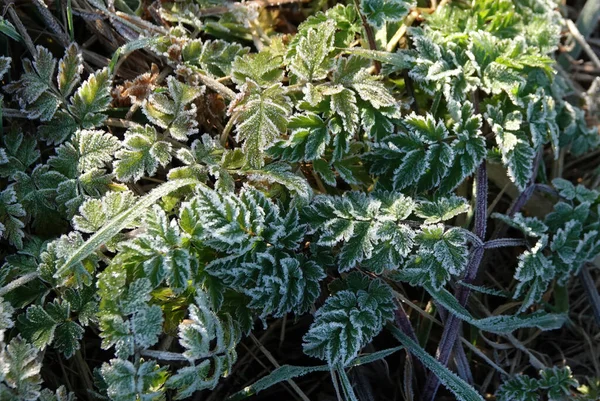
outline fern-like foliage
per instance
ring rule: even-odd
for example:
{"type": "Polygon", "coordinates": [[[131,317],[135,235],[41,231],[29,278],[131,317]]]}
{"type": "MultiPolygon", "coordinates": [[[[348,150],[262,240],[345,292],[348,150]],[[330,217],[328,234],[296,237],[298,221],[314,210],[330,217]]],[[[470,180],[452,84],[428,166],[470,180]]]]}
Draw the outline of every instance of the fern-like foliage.
{"type": "Polygon", "coordinates": [[[518,375],[504,382],[498,391],[496,395],[499,401],[517,400],[518,401],[536,401],[541,399],[541,392],[551,401],[559,401],[572,399],[579,385],[578,381],[573,376],[571,370],[568,366],[563,368],[556,366],[543,369],[539,371],[540,379],[535,379],[526,375],[518,375]]]}
{"type": "Polygon", "coordinates": [[[368,196],[363,193],[353,192],[346,192],[343,197],[317,196],[307,211],[309,224],[312,230],[319,233],[318,244],[324,246],[334,246],[343,243],[338,258],[338,265],[341,272],[347,271],[361,264],[376,272],[380,273],[387,269],[396,268],[410,252],[413,246],[416,233],[412,228],[403,222],[412,212],[415,206],[414,201],[401,194],[392,192],[383,192],[368,196]]]}
{"type": "Polygon", "coordinates": [[[36,401],[40,395],[41,385],[42,380],[40,375],[40,371],[42,366],[38,351],[35,347],[19,337],[15,337],[7,344],[0,342],[1,349],[0,354],[0,394],[7,399],[19,399],[27,401],[36,401]]]}
{"type": "Polygon", "coordinates": [[[145,234],[139,236],[133,240],[122,244],[122,249],[126,251],[131,261],[141,264],[146,275],[154,287],[158,286],[164,281],[178,293],[184,291],[191,276],[191,267],[193,262],[190,258],[188,250],[182,246],[182,239],[180,233],[180,229],[175,220],[169,221],[164,211],[156,205],[144,220],[145,234]]]}
{"type": "Polygon", "coordinates": [[[161,398],[161,392],[165,379],[164,368],[160,368],[155,361],[146,361],[138,363],[137,366],[127,360],[119,359],[113,359],[108,363],[103,363],[101,370],[102,375],[107,385],[107,394],[113,401],[134,401],[139,399],[150,400],[157,400],[161,398]]]}
{"type": "Polygon", "coordinates": [[[324,305],[315,313],[315,319],[304,339],[303,347],[306,354],[326,360],[330,366],[334,367],[339,365],[343,366],[357,356],[363,346],[370,342],[372,338],[380,332],[384,324],[393,317],[394,305],[391,290],[387,285],[377,280],[370,280],[365,276],[359,273],[351,273],[345,281],[345,288],[327,299],[324,305]]]}
{"type": "Polygon", "coordinates": [[[144,127],[136,127],[128,130],[123,141],[124,149],[120,150],[116,155],[115,170],[118,179],[124,181],[137,181],[145,174],[152,176],[156,173],[158,166],[166,166],[171,160],[172,145],[168,141],[160,140],[156,128],[147,125],[144,127]]]}
{"type": "Polygon", "coordinates": [[[79,348],[79,342],[83,335],[84,329],[71,319],[71,303],[65,302],[55,301],[43,307],[33,305],[28,308],[26,315],[20,317],[19,322],[21,326],[21,333],[40,349],[45,349],[47,345],[53,344],[55,348],[64,354],[66,358],[70,358],[79,348]]]}
{"type": "Polygon", "coordinates": [[[466,102],[462,109],[456,111],[452,137],[443,122],[437,121],[430,115],[423,117],[413,114],[404,120],[404,130],[398,134],[384,138],[382,141],[373,144],[373,149],[369,157],[372,161],[371,170],[373,174],[388,176],[394,188],[401,189],[413,186],[421,191],[438,188],[442,191],[452,190],[468,176],[472,174],[485,155],[485,141],[480,133],[481,120],[478,116],[472,117],[472,106],[466,102]]]}
{"type": "Polygon", "coordinates": [[[400,21],[407,15],[410,8],[415,5],[411,1],[399,0],[362,0],[360,3],[361,12],[369,23],[376,28],[381,28],[387,23],[392,23],[400,21]]]}
{"type": "Polygon", "coordinates": [[[519,214],[511,218],[500,215],[495,215],[508,223],[536,241],[534,246],[519,256],[519,264],[514,276],[519,282],[515,291],[515,297],[525,296],[521,311],[539,301],[548,288],[554,278],[562,285],[566,284],[570,277],[579,272],[584,263],[594,259],[600,252],[600,240],[598,233],[597,215],[590,207],[591,203],[596,203],[600,196],[597,191],[591,191],[580,185],[576,186],[562,179],[557,179],[552,182],[567,202],[562,201],[557,203],[552,212],[547,215],[544,221],[534,218],[526,218],[519,214]]]}
{"type": "Polygon", "coordinates": [[[21,204],[17,201],[17,197],[14,188],[8,188],[1,192],[0,193],[0,237],[7,238],[10,244],[18,248],[22,248],[23,244],[23,238],[26,234],[23,232],[24,224],[20,218],[24,217],[26,213],[21,204]]]}
{"type": "Polygon", "coordinates": [[[37,46],[33,60],[24,59],[23,64],[24,73],[19,80],[5,86],[6,92],[14,94],[22,109],[30,119],[37,119],[48,123],[40,127],[41,136],[49,143],[60,143],[69,137],[78,127],[88,129],[99,126],[106,117],[101,113],[107,109],[110,101],[109,88],[111,84],[107,68],[92,75],[75,91],[80,80],[83,69],[83,59],[76,44],[71,44],[66,50],[62,59],[57,61],[45,47],[37,46]]]}
{"type": "Polygon", "coordinates": [[[416,254],[411,257],[407,267],[406,272],[412,276],[411,283],[428,283],[435,289],[440,290],[452,277],[460,276],[465,272],[468,252],[466,244],[466,238],[463,232],[458,228],[445,229],[442,224],[423,225],[416,239],[420,246],[416,254]]]}
{"type": "MultiPolygon", "coordinates": [[[[199,391],[216,391],[210,399],[223,399],[239,379],[217,386],[235,367],[239,345],[259,321],[266,328],[278,320],[296,329],[312,321],[301,342],[306,355],[324,360],[326,365],[305,367],[283,366],[243,391],[245,395],[311,371],[331,371],[341,399],[378,398],[359,393],[346,369],[383,358],[400,348],[380,349],[375,337],[385,328],[431,372],[423,392],[428,400],[436,399],[436,377],[460,399],[482,399],[461,377],[469,377],[457,338],[462,326],[501,335],[526,328],[556,329],[566,316],[543,311],[568,288],[569,279],[600,254],[599,192],[558,178],[549,185],[547,166],[592,152],[600,145],[597,128],[587,126],[598,112],[593,88],[571,105],[569,81],[556,72],[554,54],[558,49],[563,20],[552,0],[441,2],[430,9],[408,0],[359,0],[329,7],[329,2],[282,4],[196,0],[149,2],[89,0],[87,7],[37,7],[58,41],[35,47],[40,35],[25,35],[29,19],[15,26],[0,17],[0,32],[24,44],[30,53],[22,62],[0,55],[2,137],[0,153],[0,399],[73,401],[64,388],[42,390],[42,363],[49,368],[76,363],[86,387],[91,379],[84,358],[96,343],[100,349],[94,397],[119,401],[189,399],[199,391]],[[424,326],[411,330],[414,313],[402,313],[395,301],[404,297],[437,304],[443,322],[440,335],[422,336],[424,326]],[[497,288],[472,283],[482,262],[500,247],[511,247],[501,277],[492,277],[497,288]],[[466,297],[513,297],[518,304],[515,314],[485,317],[466,297]],[[527,198],[537,190],[545,190],[544,202],[553,202],[552,211],[543,217],[531,217],[527,198]],[[99,39],[92,47],[68,43],[92,25],[99,39]],[[123,39],[127,42],[104,64],[99,53],[123,39]],[[52,13],[65,10],[66,33],[52,13]],[[490,232],[516,233],[517,238],[498,238],[490,232]],[[506,213],[506,195],[518,198],[506,213]],[[495,232],[487,226],[489,214],[496,219],[495,232]],[[371,355],[359,355],[368,344],[374,349],[371,355]],[[416,344],[412,331],[428,344],[416,344]],[[457,363],[447,368],[451,353],[457,363]]],[[[569,369],[542,370],[539,380],[521,375],[504,381],[497,393],[498,400],[568,399],[578,395],[569,369]]],[[[412,381],[407,379],[402,392],[410,399],[412,381]]]]}
{"type": "Polygon", "coordinates": [[[206,295],[198,291],[195,301],[189,308],[189,320],[182,322],[179,327],[179,336],[181,345],[185,348],[183,355],[191,362],[191,366],[181,368],[166,382],[166,386],[177,390],[175,399],[185,399],[196,391],[215,387],[221,376],[226,376],[237,358],[235,347],[239,339],[240,333],[233,321],[231,316],[226,315],[220,318],[210,309],[206,295]]]}
{"type": "Polygon", "coordinates": [[[236,140],[244,143],[242,149],[246,156],[248,164],[252,167],[259,168],[264,165],[263,154],[270,144],[284,132],[287,126],[287,116],[291,113],[290,100],[285,94],[284,90],[280,84],[275,84],[262,90],[254,81],[248,80],[241,88],[242,95],[232,110],[236,123],[236,140]]]}
{"type": "Polygon", "coordinates": [[[144,113],[151,122],[162,128],[166,129],[169,135],[175,139],[181,141],[186,141],[189,136],[198,132],[196,127],[197,125],[195,118],[197,110],[196,106],[193,102],[202,92],[202,88],[190,86],[180,82],[172,76],[167,79],[169,97],[164,93],[156,93],[152,94],[143,108],[144,113]]]}

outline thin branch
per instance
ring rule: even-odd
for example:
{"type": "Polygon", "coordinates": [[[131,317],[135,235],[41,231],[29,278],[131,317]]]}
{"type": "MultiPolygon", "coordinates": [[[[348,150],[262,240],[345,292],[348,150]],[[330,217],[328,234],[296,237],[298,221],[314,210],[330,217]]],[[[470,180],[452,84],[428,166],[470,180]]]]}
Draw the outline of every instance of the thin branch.
{"type": "Polygon", "coordinates": [[[566,25],[570,32],[572,36],[578,43],[583,49],[593,63],[597,68],[600,68],[600,60],[596,54],[588,43],[575,24],[569,19],[566,20],[566,25]]]}
{"type": "Polygon", "coordinates": [[[236,96],[235,92],[215,79],[211,78],[204,74],[196,67],[193,68],[197,74],[197,78],[205,85],[209,88],[218,93],[222,95],[225,99],[230,100],[234,100],[236,96]]]}

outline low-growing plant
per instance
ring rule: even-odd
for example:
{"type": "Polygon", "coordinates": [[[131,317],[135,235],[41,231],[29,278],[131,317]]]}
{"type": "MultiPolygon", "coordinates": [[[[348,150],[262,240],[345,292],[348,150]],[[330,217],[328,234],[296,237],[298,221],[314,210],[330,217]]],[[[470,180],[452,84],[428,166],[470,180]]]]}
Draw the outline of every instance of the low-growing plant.
{"type": "Polygon", "coordinates": [[[292,379],[315,371],[329,372],[338,400],[365,400],[351,373],[356,367],[407,351],[404,377],[396,385],[407,399],[435,400],[441,383],[459,400],[483,400],[466,354],[475,352],[499,374],[498,401],[585,398],[568,367],[553,367],[535,357],[512,333],[559,329],[568,321],[567,284],[600,254],[600,192],[567,181],[545,166],[599,149],[598,128],[587,125],[582,103],[567,102],[569,83],[554,67],[564,19],[552,0],[485,0],[444,2],[428,9],[406,0],[357,0],[328,7],[324,0],[303,8],[289,0],[277,5],[313,11],[288,35],[277,24],[279,10],[269,2],[227,3],[195,0],[158,3],[147,16],[142,1],[71,0],[54,11],[67,15],[65,28],[41,0],[33,1],[63,48],[34,43],[11,5],[12,22],[1,20],[3,33],[25,44],[26,57],[0,57],[0,78],[4,77],[2,144],[0,148],[0,233],[5,261],[0,271],[0,395],[5,400],[65,400],[77,396],[117,401],[185,399],[202,390],[212,390],[236,370],[241,342],[279,319],[309,317],[311,324],[293,346],[303,348],[305,366],[283,365],[254,383],[213,396],[240,400],[281,382],[289,382],[301,399],[309,399],[292,379]],[[505,372],[499,356],[477,350],[460,332],[503,338],[527,352],[541,379],[505,372]],[[81,18],[80,30],[97,15],[101,32],[113,32],[120,40],[101,35],[101,42],[122,44],[103,68],[91,68],[91,51],[75,43],[73,17],[81,18]],[[42,389],[44,368],[74,360],[87,393],[68,384],[55,390],[42,389]],[[416,295],[434,304],[444,327],[432,337],[408,300],[416,295]],[[517,193],[511,207],[500,207],[490,196],[489,168],[517,193]],[[501,247],[512,251],[495,283],[483,287],[480,280],[501,247]],[[535,196],[551,210],[548,214],[527,214],[527,202],[535,196]],[[146,69],[132,74],[126,58],[143,52],[146,69]],[[494,314],[476,300],[489,295],[505,302],[494,314]]]}

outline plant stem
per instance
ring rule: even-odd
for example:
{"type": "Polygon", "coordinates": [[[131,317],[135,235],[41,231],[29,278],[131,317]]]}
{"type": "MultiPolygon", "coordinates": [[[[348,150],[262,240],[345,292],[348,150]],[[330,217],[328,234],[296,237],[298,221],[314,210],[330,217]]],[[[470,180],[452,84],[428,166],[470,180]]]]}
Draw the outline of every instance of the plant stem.
{"type": "MultiPolygon", "coordinates": [[[[487,201],[488,189],[486,163],[484,160],[478,168],[477,172],[476,189],[476,202],[475,215],[474,234],[478,236],[481,241],[484,241],[487,227],[487,201]]],[[[439,362],[446,366],[450,359],[451,354],[459,334],[461,320],[453,314],[448,314],[448,316],[436,355],[439,362]]],[[[473,283],[477,275],[478,269],[484,254],[484,246],[476,246],[468,263],[464,281],[469,284],[473,283]]],[[[429,400],[434,401],[440,382],[438,378],[434,373],[430,373],[427,378],[423,392],[423,400],[429,400]]],[[[466,306],[470,293],[470,288],[463,286],[459,286],[455,294],[457,299],[462,306],[466,306]]]]}
{"type": "MultiPolygon", "coordinates": [[[[377,47],[372,27],[369,24],[366,18],[362,13],[360,7],[359,0],[354,0],[355,7],[357,12],[360,16],[365,33],[369,46],[370,50],[377,50],[377,47]]],[[[378,75],[381,70],[381,62],[374,60],[373,65],[375,70],[375,74],[378,75]]]]}

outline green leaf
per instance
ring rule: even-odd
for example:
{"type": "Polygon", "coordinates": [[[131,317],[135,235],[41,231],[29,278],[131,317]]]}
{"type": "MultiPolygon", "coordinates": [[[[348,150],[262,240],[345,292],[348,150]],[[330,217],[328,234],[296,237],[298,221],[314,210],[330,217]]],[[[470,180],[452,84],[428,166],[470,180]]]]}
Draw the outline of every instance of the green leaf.
{"type": "Polygon", "coordinates": [[[230,173],[227,169],[239,169],[243,164],[243,152],[238,147],[232,150],[226,149],[215,139],[206,134],[202,134],[201,140],[195,140],[192,144],[191,149],[182,148],[177,151],[176,156],[185,166],[169,169],[168,179],[181,178],[195,178],[201,181],[206,180],[207,172],[216,178],[215,188],[227,192],[234,191],[234,180],[230,173]]]}
{"type": "Polygon", "coordinates": [[[499,315],[478,319],[474,318],[458,301],[451,293],[444,289],[436,290],[430,286],[425,286],[426,290],[431,294],[434,300],[450,312],[462,320],[484,331],[501,334],[508,334],[518,329],[525,328],[535,327],[541,330],[554,330],[560,328],[566,321],[567,317],[563,314],[546,313],[542,311],[538,311],[527,315],[499,315]]]}
{"type": "Polygon", "coordinates": [[[155,128],[146,124],[145,126],[137,126],[128,130],[125,134],[125,138],[123,142],[124,148],[116,153],[115,170],[117,178],[121,181],[137,181],[145,175],[154,176],[159,165],[165,167],[171,160],[172,144],[166,141],[159,140],[158,134],[155,128]]]}
{"type": "Polygon", "coordinates": [[[343,197],[319,195],[315,197],[307,211],[309,224],[313,230],[321,233],[317,244],[325,246],[334,246],[343,242],[338,258],[338,270],[345,271],[352,269],[358,264],[364,264],[374,271],[382,271],[389,268],[396,268],[403,258],[407,256],[413,245],[415,234],[411,229],[400,222],[410,215],[414,207],[414,202],[410,199],[401,194],[393,192],[379,192],[368,197],[363,193],[351,191],[345,193],[343,197]]]}
{"type": "Polygon", "coordinates": [[[261,319],[268,316],[281,317],[290,312],[300,315],[309,310],[320,293],[320,282],[325,276],[323,268],[316,262],[308,259],[301,255],[296,255],[271,248],[250,258],[246,261],[235,266],[233,270],[214,264],[208,268],[208,272],[224,282],[227,286],[249,297],[248,308],[259,311],[261,319]]]}
{"type": "Polygon", "coordinates": [[[184,355],[191,362],[199,359],[193,366],[180,368],[174,376],[170,377],[166,383],[166,387],[177,389],[175,399],[183,399],[188,397],[196,391],[207,389],[213,389],[217,384],[220,377],[225,375],[232,366],[237,357],[235,350],[240,334],[235,327],[232,318],[227,315],[223,322],[208,306],[208,297],[199,290],[195,299],[196,303],[189,306],[189,321],[182,322],[179,326],[179,336],[181,345],[185,348],[184,355]]]}
{"type": "Polygon", "coordinates": [[[110,78],[108,69],[104,68],[89,76],[87,80],[80,86],[71,99],[71,103],[68,108],[70,113],[76,118],[81,128],[88,129],[100,126],[107,117],[102,112],[108,109],[112,99],[110,93],[112,82],[110,78]]]}
{"type": "Polygon", "coordinates": [[[557,117],[555,100],[551,96],[547,96],[543,88],[539,88],[535,94],[529,95],[528,100],[526,117],[528,122],[533,144],[536,148],[548,142],[552,143],[554,158],[558,159],[560,150],[559,141],[559,127],[556,121],[557,117]]]}
{"type": "Polygon", "coordinates": [[[580,184],[574,186],[570,181],[560,178],[555,178],[552,182],[553,186],[559,191],[560,196],[566,199],[571,201],[576,200],[580,202],[589,202],[593,203],[600,197],[600,193],[595,190],[591,190],[580,184]]]}
{"type": "Polygon", "coordinates": [[[10,302],[6,301],[0,296],[0,337],[3,337],[4,331],[13,327],[14,327],[14,323],[13,319],[14,309],[10,302]]]}
{"type": "Polygon", "coordinates": [[[67,391],[64,385],[59,386],[54,393],[46,388],[41,391],[40,396],[40,401],[75,401],[75,394],[71,392],[67,392],[67,391]]]}
{"type": "Polygon", "coordinates": [[[334,367],[340,364],[346,367],[355,358],[362,347],[371,341],[373,337],[379,333],[386,322],[393,318],[394,305],[391,289],[378,279],[370,280],[360,273],[351,273],[347,279],[348,289],[340,291],[329,297],[315,315],[315,319],[308,332],[303,338],[303,349],[307,355],[320,358],[327,361],[330,367],[334,367]]]}
{"type": "Polygon", "coordinates": [[[40,254],[41,262],[38,267],[41,278],[49,283],[53,283],[58,286],[63,286],[70,282],[70,285],[78,288],[91,285],[92,281],[92,274],[98,264],[98,259],[96,254],[90,254],[73,264],[69,270],[59,271],[59,269],[62,265],[71,255],[74,251],[83,245],[84,241],[80,233],[73,231],[66,235],[63,235],[48,244],[46,250],[40,254]],[[74,278],[75,282],[71,282],[74,278]]]}
{"type": "MultiPolygon", "coordinates": [[[[8,345],[1,344],[0,361],[0,375],[5,383],[14,399],[29,401],[34,401],[38,399],[40,392],[42,379],[40,373],[42,366],[42,362],[38,352],[34,346],[28,343],[19,336],[12,339],[8,345]]],[[[0,387],[5,387],[1,384],[0,387]]]]}
{"type": "Polygon", "coordinates": [[[19,80],[6,85],[3,89],[8,93],[14,93],[16,98],[19,102],[22,111],[24,111],[29,119],[35,119],[39,118],[43,121],[50,120],[58,108],[60,101],[56,95],[52,92],[53,86],[53,79],[56,68],[56,60],[48,50],[41,46],[37,46],[33,62],[28,59],[23,59],[23,68],[24,72],[19,80]]]}
{"type": "Polygon", "coordinates": [[[404,270],[415,276],[415,280],[408,280],[412,283],[420,285],[429,284],[436,290],[440,290],[452,277],[461,275],[466,269],[468,253],[466,243],[466,237],[460,228],[455,227],[445,230],[443,224],[438,223],[433,225],[425,225],[421,227],[421,231],[417,236],[416,241],[420,246],[416,255],[412,256],[407,266],[404,270]]]}
{"type": "Polygon", "coordinates": [[[131,325],[128,320],[124,320],[121,316],[114,314],[103,314],[100,318],[100,327],[101,333],[100,335],[102,339],[101,348],[106,350],[113,346],[115,347],[116,355],[120,358],[126,358],[134,354],[134,339],[131,330],[131,325]]]}
{"type": "Polygon", "coordinates": [[[497,213],[493,213],[491,217],[499,219],[508,225],[521,231],[525,234],[532,237],[540,237],[549,230],[548,228],[542,221],[535,217],[524,217],[521,212],[517,212],[514,216],[511,217],[497,213]]]}
{"type": "Polygon", "coordinates": [[[138,236],[132,240],[121,244],[121,248],[138,263],[142,265],[144,271],[154,287],[159,286],[164,280],[176,294],[181,294],[187,287],[191,277],[192,261],[188,249],[183,247],[179,227],[173,219],[170,223],[165,213],[157,204],[151,210],[147,212],[142,226],[146,229],[145,233],[138,236]]]}
{"type": "Polygon", "coordinates": [[[40,152],[37,148],[37,142],[33,137],[23,135],[21,132],[14,130],[4,136],[3,141],[5,147],[0,149],[4,154],[3,160],[0,160],[0,176],[5,177],[13,178],[16,172],[25,172],[40,158],[40,152]]]}
{"type": "Polygon", "coordinates": [[[0,56],[0,81],[6,73],[7,73],[10,68],[11,63],[12,59],[9,57],[4,56],[0,56]]]}
{"type": "Polygon", "coordinates": [[[502,161],[507,168],[509,177],[522,192],[527,186],[531,177],[532,167],[536,152],[525,135],[523,131],[520,131],[522,120],[522,116],[520,112],[516,112],[510,113],[505,116],[502,110],[498,107],[488,105],[485,116],[496,137],[497,144],[502,154],[502,161]]]}
{"type": "Polygon", "coordinates": [[[31,340],[34,345],[42,350],[52,343],[55,348],[64,354],[66,358],[71,358],[80,347],[79,341],[83,336],[84,329],[79,325],[70,319],[71,307],[68,302],[60,302],[56,299],[51,303],[47,304],[45,308],[35,305],[30,306],[27,310],[26,315],[19,318],[19,322],[21,326],[21,331],[24,336],[31,340]]]}
{"type": "Polygon", "coordinates": [[[163,93],[153,93],[145,104],[143,108],[144,113],[151,122],[162,128],[167,129],[169,134],[175,139],[179,141],[187,141],[188,136],[198,133],[196,116],[197,112],[197,108],[193,101],[203,93],[204,87],[194,87],[180,82],[173,76],[169,76],[167,79],[168,90],[169,96],[163,93]]]}
{"type": "Polygon", "coordinates": [[[328,71],[333,67],[333,59],[329,57],[329,53],[333,50],[333,42],[335,29],[335,25],[332,20],[328,20],[301,33],[301,36],[296,45],[296,53],[289,63],[288,69],[301,80],[308,82],[323,80],[327,77],[328,71]]]}
{"type": "Polygon", "coordinates": [[[236,57],[233,63],[231,77],[234,82],[239,86],[243,88],[249,79],[259,87],[264,88],[272,87],[282,80],[284,73],[282,67],[282,57],[273,53],[267,49],[260,52],[236,57]]]}
{"type": "Polygon", "coordinates": [[[164,320],[161,308],[157,305],[153,305],[149,306],[145,305],[136,311],[130,318],[131,329],[136,347],[149,348],[157,343],[160,336],[163,332],[163,324],[164,320]]]}
{"type": "Polygon", "coordinates": [[[386,22],[398,22],[403,20],[412,6],[414,6],[414,1],[408,0],[361,0],[360,5],[361,12],[366,18],[369,24],[378,29],[384,27],[386,22]]]}
{"type": "Polygon", "coordinates": [[[55,202],[58,186],[66,179],[63,175],[55,171],[50,170],[47,165],[38,164],[29,175],[20,171],[14,174],[13,179],[15,180],[14,187],[18,200],[30,216],[34,218],[34,225],[38,227],[47,229],[51,232],[61,225],[57,211],[57,206],[55,202]],[[50,227],[47,226],[55,224],[58,226],[50,227]]]}
{"type": "Polygon", "coordinates": [[[58,275],[62,274],[87,257],[103,244],[109,241],[124,228],[128,226],[133,221],[147,211],[147,209],[159,199],[178,189],[188,185],[197,184],[197,181],[192,179],[183,179],[167,182],[156,188],[146,195],[138,200],[132,207],[123,211],[113,218],[72,253],[58,269],[56,273],[58,275]]]}
{"type": "MultiPolygon", "coordinates": [[[[175,400],[182,400],[190,397],[197,391],[208,389],[213,389],[218,383],[219,376],[209,376],[211,372],[211,365],[210,360],[205,360],[193,366],[188,366],[178,369],[176,374],[170,377],[166,383],[167,388],[177,389],[177,393],[174,397],[175,400]]],[[[215,359],[216,360],[221,361],[220,357],[215,359]]],[[[217,366],[220,372],[221,367],[217,366]]]]}
{"type": "Polygon", "coordinates": [[[453,195],[448,198],[440,198],[432,202],[428,201],[423,201],[419,203],[415,210],[415,214],[420,217],[425,219],[424,224],[430,224],[449,220],[457,215],[469,212],[470,206],[464,198],[453,195]]]}
{"type": "Polygon", "coordinates": [[[454,159],[447,174],[440,184],[440,193],[447,193],[453,190],[469,176],[473,174],[482,161],[486,156],[487,152],[485,139],[481,133],[482,119],[481,115],[475,113],[472,103],[465,101],[459,109],[458,104],[450,103],[448,107],[453,119],[454,123],[452,127],[452,131],[457,137],[450,145],[454,154],[454,159]]]}
{"type": "MultiPolygon", "coordinates": [[[[443,184],[446,178],[450,178],[453,173],[451,169],[456,161],[453,149],[447,142],[448,131],[442,121],[436,121],[431,114],[420,116],[412,113],[403,120],[404,124],[403,132],[385,137],[382,141],[372,143],[372,150],[366,157],[371,163],[370,170],[372,174],[385,176],[386,181],[391,180],[391,186],[398,190],[411,186],[415,186],[422,191],[436,188],[443,184]]],[[[459,177],[453,179],[452,185],[464,179],[463,174],[474,171],[475,164],[471,171],[463,170],[459,163],[459,177]]]]}
{"type": "Polygon", "coordinates": [[[555,366],[554,367],[541,370],[540,375],[539,384],[540,388],[547,390],[549,401],[560,401],[571,397],[575,389],[579,388],[579,383],[573,376],[570,368],[567,366],[563,368],[555,366]]]}
{"type": "Polygon", "coordinates": [[[57,82],[59,91],[60,91],[63,97],[70,95],[80,81],[80,76],[83,70],[83,59],[76,44],[74,43],[66,48],[64,57],[59,61],[58,66],[57,82]]]}
{"type": "Polygon", "coordinates": [[[49,160],[49,164],[69,177],[77,176],[80,173],[88,172],[93,169],[99,169],[104,167],[113,160],[114,154],[121,147],[117,138],[110,134],[100,130],[82,130],[76,132],[71,141],[60,146],[56,151],[56,156],[52,156],[49,160]]]}
{"type": "Polygon", "coordinates": [[[540,401],[540,396],[538,392],[539,388],[539,384],[538,381],[526,375],[519,374],[504,382],[500,387],[496,393],[496,396],[499,401],[540,401]]]}
{"type": "Polygon", "coordinates": [[[89,199],[84,202],[79,209],[79,214],[72,219],[72,224],[75,229],[84,233],[93,233],[97,231],[116,216],[122,212],[128,209],[134,204],[136,199],[131,191],[125,192],[109,192],[100,199],[89,199]]]}
{"type": "Polygon", "coordinates": [[[280,162],[276,162],[268,165],[259,170],[249,170],[248,181],[258,181],[265,180],[268,182],[278,183],[284,186],[303,201],[308,202],[312,197],[313,193],[312,189],[305,178],[293,173],[290,166],[288,164],[280,162]]]}
{"type": "Polygon", "coordinates": [[[22,206],[17,200],[16,192],[13,187],[9,187],[0,193],[0,238],[6,238],[12,246],[14,246],[19,249],[23,247],[23,239],[25,235],[23,228],[26,226],[20,218],[24,217],[26,213],[22,206]]]}
{"type": "Polygon", "coordinates": [[[182,354],[191,361],[208,357],[219,354],[233,352],[239,338],[232,320],[228,317],[222,320],[209,308],[207,296],[198,290],[195,300],[195,304],[189,305],[189,320],[181,323],[179,326],[179,334],[180,344],[186,349],[182,354]]]}
{"type": "Polygon", "coordinates": [[[526,290],[527,292],[519,311],[524,311],[535,302],[539,302],[555,275],[555,268],[552,263],[542,252],[546,246],[548,239],[547,235],[543,235],[532,249],[526,251],[519,256],[519,263],[514,276],[519,282],[515,289],[514,298],[519,298],[526,290]]]}
{"type": "Polygon", "coordinates": [[[490,93],[494,94],[498,94],[505,92],[510,98],[514,99],[519,87],[524,84],[524,79],[514,70],[504,65],[498,63],[494,61],[487,66],[483,72],[483,88],[490,93]]]}
{"type": "Polygon", "coordinates": [[[333,187],[337,185],[335,174],[331,169],[328,163],[321,159],[313,160],[313,170],[317,173],[324,183],[333,187]]]}
{"type": "Polygon", "coordinates": [[[284,88],[278,83],[263,90],[252,81],[247,81],[241,91],[246,95],[235,107],[232,114],[236,116],[236,141],[243,142],[242,150],[246,156],[248,164],[254,168],[260,168],[264,165],[263,153],[278,137],[286,131],[287,123],[287,116],[291,113],[290,100],[285,94],[284,88]]]}
{"type": "Polygon", "coordinates": [[[294,162],[315,160],[323,155],[330,140],[330,131],[325,121],[315,113],[308,112],[301,114],[296,114],[291,117],[288,122],[288,127],[292,132],[288,140],[276,142],[273,146],[269,148],[269,154],[287,161],[294,162]]]}
{"type": "Polygon", "coordinates": [[[59,144],[63,142],[67,139],[79,128],[79,124],[75,120],[70,114],[62,110],[58,110],[49,122],[39,127],[38,131],[40,138],[44,140],[49,144],[59,144]]]}
{"type": "Polygon", "coordinates": [[[129,361],[121,359],[111,359],[109,363],[103,363],[100,370],[107,386],[107,394],[112,401],[161,400],[164,396],[164,390],[162,386],[165,380],[165,373],[166,367],[159,367],[157,363],[151,360],[135,365],[129,361]]]}
{"type": "Polygon", "coordinates": [[[24,41],[22,37],[15,28],[13,24],[12,24],[4,18],[0,17],[0,33],[1,33],[14,40],[19,42],[24,43],[24,41]]]}
{"type": "Polygon", "coordinates": [[[236,43],[231,43],[221,40],[211,40],[203,42],[199,39],[195,39],[186,43],[182,50],[182,57],[185,62],[200,66],[205,71],[216,77],[223,77],[231,75],[234,61],[238,56],[242,56],[248,53],[249,49],[236,43]]]}

